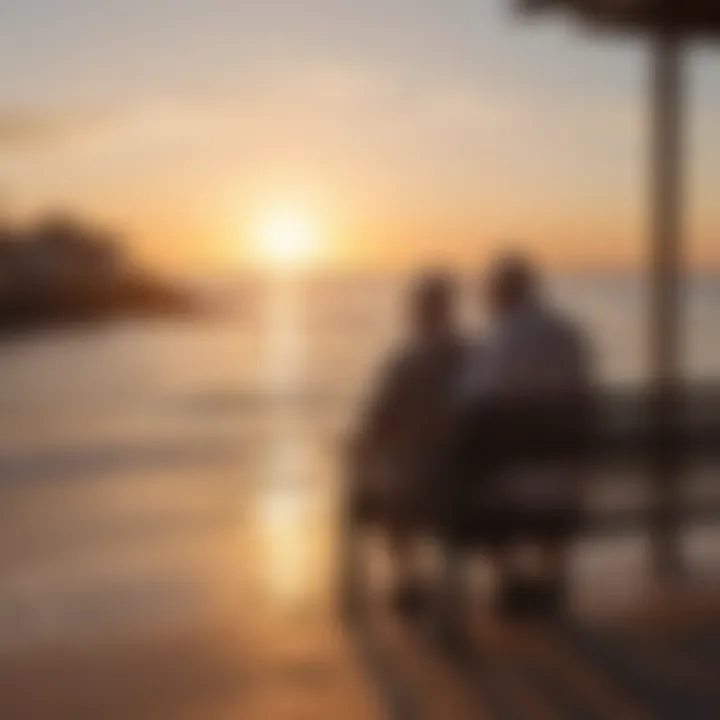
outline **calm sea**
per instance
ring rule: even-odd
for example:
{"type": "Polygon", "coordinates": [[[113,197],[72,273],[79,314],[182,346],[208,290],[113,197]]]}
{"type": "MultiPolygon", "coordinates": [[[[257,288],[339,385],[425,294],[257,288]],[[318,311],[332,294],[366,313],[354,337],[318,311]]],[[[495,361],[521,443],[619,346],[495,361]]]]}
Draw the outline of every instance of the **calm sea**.
{"type": "MultiPolygon", "coordinates": [[[[384,279],[303,280],[281,278],[268,282],[220,283],[205,287],[226,310],[219,318],[183,323],[135,323],[48,333],[15,339],[0,346],[0,422],[4,434],[27,431],[27,439],[38,443],[60,441],[64,433],[78,432],[81,439],[109,424],[119,426],[133,418],[150,427],[186,418],[192,408],[227,400],[224,410],[236,409],[233,421],[261,409],[262,401],[281,401],[281,396],[296,407],[301,396],[320,395],[340,406],[361,391],[379,358],[402,335],[404,282],[384,279]]],[[[643,379],[648,365],[648,297],[643,283],[630,277],[575,277],[554,279],[549,286],[557,304],[577,319],[593,343],[601,376],[610,381],[643,379]]],[[[700,278],[688,282],[684,294],[685,341],[684,366],[688,378],[720,376],[720,278],[700,278]]],[[[464,322],[469,334],[474,333],[474,305],[471,291],[467,292],[464,322]]],[[[6,434],[6,449],[12,449],[12,441],[6,434]]],[[[308,421],[312,421],[312,405],[308,405],[308,421]]]]}

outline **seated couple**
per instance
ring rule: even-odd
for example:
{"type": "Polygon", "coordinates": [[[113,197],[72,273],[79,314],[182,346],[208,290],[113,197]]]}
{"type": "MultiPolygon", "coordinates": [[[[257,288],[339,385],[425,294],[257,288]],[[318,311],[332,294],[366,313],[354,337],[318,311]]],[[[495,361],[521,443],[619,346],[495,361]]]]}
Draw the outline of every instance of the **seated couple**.
{"type": "Polygon", "coordinates": [[[358,514],[381,524],[386,533],[397,582],[393,606],[404,615],[416,615],[429,600],[417,541],[425,537],[439,537],[455,548],[468,544],[488,552],[497,570],[502,608],[512,613],[526,602],[555,607],[564,601],[568,544],[578,528],[583,465],[570,449],[579,449],[591,388],[589,353],[579,330],[545,298],[539,274],[529,260],[507,256],[492,264],[479,283],[480,306],[490,320],[489,328],[468,341],[457,328],[458,287],[452,277],[440,274],[421,277],[411,287],[408,306],[411,333],[383,370],[361,421],[355,444],[358,514]],[[519,569],[517,548],[528,543],[539,559],[533,575],[519,569]]]}

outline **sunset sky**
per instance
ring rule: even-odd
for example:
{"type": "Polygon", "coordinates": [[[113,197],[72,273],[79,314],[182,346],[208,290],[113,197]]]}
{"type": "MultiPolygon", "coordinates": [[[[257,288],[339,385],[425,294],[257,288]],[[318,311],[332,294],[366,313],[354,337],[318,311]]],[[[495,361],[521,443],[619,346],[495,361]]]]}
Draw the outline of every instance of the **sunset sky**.
{"type": "MultiPolygon", "coordinates": [[[[3,5],[0,29],[0,212],[21,217],[41,209],[70,209],[125,230],[134,248],[145,261],[186,271],[241,266],[260,260],[263,222],[290,206],[311,220],[315,237],[314,263],[390,267],[420,261],[478,262],[499,240],[529,245],[557,265],[596,267],[632,265],[641,259],[645,244],[648,95],[648,50],[639,42],[592,37],[558,18],[530,24],[512,15],[510,2],[485,0],[25,0],[3,5]]],[[[693,52],[689,73],[689,152],[691,261],[720,267],[720,55],[702,46],[693,52]]]]}

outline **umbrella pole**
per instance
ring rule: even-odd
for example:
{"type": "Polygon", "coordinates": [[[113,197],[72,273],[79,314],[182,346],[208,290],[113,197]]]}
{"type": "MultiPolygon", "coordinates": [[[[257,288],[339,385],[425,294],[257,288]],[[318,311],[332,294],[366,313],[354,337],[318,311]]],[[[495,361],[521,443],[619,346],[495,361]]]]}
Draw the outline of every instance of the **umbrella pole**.
{"type": "MultiPolygon", "coordinates": [[[[681,322],[682,219],[683,212],[682,171],[683,50],[681,37],[672,32],[659,32],[654,42],[653,124],[652,196],[653,216],[651,259],[651,349],[652,379],[660,392],[656,418],[663,432],[670,432],[677,417],[678,384],[680,376],[681,322]]],[[[668,579],[678,576],[681,570],[679,526],[680,470],[672,459],[658,458],[654,481],[652,523],[652,544],[655,564],[661,578],[668,579]]]]}

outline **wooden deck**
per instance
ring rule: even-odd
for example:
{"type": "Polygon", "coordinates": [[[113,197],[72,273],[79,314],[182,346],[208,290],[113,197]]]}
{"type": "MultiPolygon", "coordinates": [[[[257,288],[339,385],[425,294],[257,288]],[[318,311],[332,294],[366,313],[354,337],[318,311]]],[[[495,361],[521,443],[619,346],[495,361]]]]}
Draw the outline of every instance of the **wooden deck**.
{"type": "Polygon", "coordinates": [[[650,597],[632,611],[576,619],[554,624],[504,622],[487,614],[473,612],[466,619],[468,647],[449,653],[437,645],[426,628],[399,624],[380,605],[368,606],[368,615],[356,622],[356,633],[371,650],[365,654],[368,666],[379,681],[391,717],[430,720],[449,718],[479,718],[543,720],[627,719],[672,720],[687,718],[702,720],[720,717],[720,683],[716,682],[720,663],[720,594],[696,591],[662,601],[650,597]]]}
{"type": "MultiPolygon", "coordinates": [[[[353,632],[369,672],[392,718],[442,719],[447,717],[544,720],[613,720],[617,718],[658,720],[705,719],[720,718],[720,683],[716,682],[720,661],[720,589],[707,583],[688,583],[683,590],[651,589],[647,578],[637,578],[629,593],[609,593],[613,583],[624,582],[621,568],[603,589],[602,577],[593,581],[565,620],[553,622],[510,622],[495,616],[487,602],[487,589],[471,598],[461,620],[467,642],[451,651],[436,641],[429,623],[400,621],[388,612],[384,591],[377,589],[377,577],[357,586],[373,587],[355,606],[348,626],[353,632]]],[[[381,558],[373,557],[376,547],[365,548],[366,568],[381,564],[381,558]]]]}

